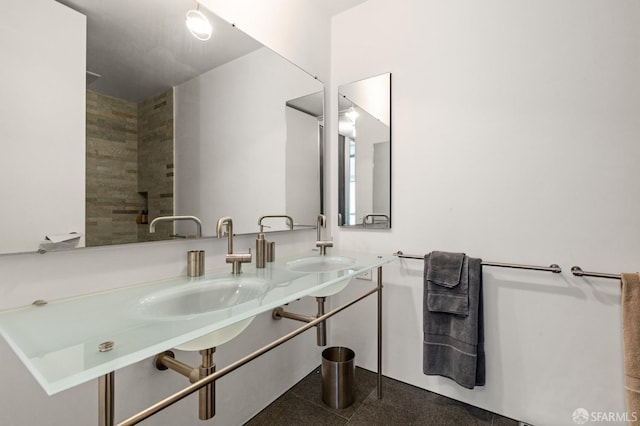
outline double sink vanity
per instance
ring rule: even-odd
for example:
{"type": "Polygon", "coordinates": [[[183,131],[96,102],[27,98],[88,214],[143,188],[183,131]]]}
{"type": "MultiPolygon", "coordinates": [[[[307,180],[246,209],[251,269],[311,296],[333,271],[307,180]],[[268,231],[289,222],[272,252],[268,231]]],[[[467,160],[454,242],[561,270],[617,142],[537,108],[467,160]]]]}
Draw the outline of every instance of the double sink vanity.
{"type": "MultiPolygon", "coordinates": [[[[27,255],[67,249],[213,236],[213,218],[229,214],[236,218],[235,234],[255,233],[255,210],[288,212],[287,227],[275,222],[263,226],[275,231],[312,228],[317,215],[324,212],[325,87],[322,82],[202,6],[200,10],[216,27],[215,43],[203,44],[182,29],[186,5],[146,0],[133,9],[112,1],[59,0],[32,7],[13,1],[6,22],[17,22],[27,12],[50,26],[37,29],[48,43],[31,43],[29,38],[10,41],[8,72],[30,90],[13,91],[7,100],[35,107],[15,110],[7,121],[16,125],[14,147],[23,147],[11,161],[18,166],[7,169],[10,189],[2,194],[7,205],[22,206],[4,220],[0,253],[27,255]],[[11,182],[30,181],[53,161],[68,165],[26,193],[14,191],[11,182]],[[27,68],[67,77],[54,85],[24,73],[27,68]],[[37,114],[43,96],[68,103],[37,114]],[[208,185],[232,176],[243,191],[230,191],[226,185],[208,185]],[[167,34],[146,43],[138,34],[167,34]],[[158,74],[167,77],[155,87],[148,87],[158,74]],[[151,63],[147,52],[166,52],[151,63]],[[136,117],[136,133],[129,128],[128,116],[136,117]],[[234,47],[222,58],[218,46],[234,47]],[[158,121],[143,118],[150,107],[158,121]],[[110,46],[126,46],[126,56],[110,46]],[[37,215],[46,203],[46,215],[37,215]],[[115,71],[138,69],[137,73],[115,71]],[[71,237],[72,245],[61,244],[71,237]],[[136,20],[137,26],[123,25],[136,20]]],[[[60,300],[36,301],[31,305],[0,311],[0,333],[49,396],[97,378],[99,383],[99,425],[113,425],[114,371],[150,358],[159,370],[171,369],[189,377],[192,385],[120,424],[135,424],[190,394],[200,391],[201,419],[213,416],[214,391],[208,390],[216,380],[312,327],[317,327],[319,345],[326,345],[325,320],[375,292],[378,296],[378,395],[381,395],[381,328],[382,266],[397,257],[335,251],[332,241],[322,241],[320,228],[327,225],[323,213],[317,223],[316,253],[274,260],[274,243],[266,240],[261,218],[255,254],[233,252],[231,218],[224,216],[214,232],[220,239],[224,225],[229,239],[225,263],[203,275],[168,278],[60,300]],[[212,361],[214,349],[242,333],[260,313],[271,312],[269,321],[287,319],[305,323],[297,329],[218,371],[212,361]],[[377,268],[377,286],[363,280],[361,297],[325,313],[324,299],[344,289],[354,277],[377,268]],[[316,297],[319,311],[311,316],[284,311],[283,305],[306,296],[316,297]],[[169,349],[200,352],[204,363],[195,369],[181,363],[169,349]]],[[[337,147],[339,167],[338,226],[377,232],[391,228],[391,77],[389,73],[339,86],[338,112],[339,130],[337,147]]]]}
{"type": "MultiPolygon", "coordinates": [[[[202,351],[221,345],[238,335],[260,314],[306,296],[322,298],[339,292],[356,276],[376,268],[380,280],[382,266],[396,257],[333,251],[329,254],[316,254],[290,257],[269,263],[262,269],[247,264],[241,274],[232,274],[227,265],[197,277],[180,277],[139,284],[104,292],[41,303],[0,312],[0,333],[47,393],[51,395],[96,378],[101,379],[100,424],[113,424],[112,396],[114,371],[171,349],[202,351]],[[110,378],[106,397],[102,391],[105,377],[110,378]]],[[[317,324],[354,303],[355,301],[315,318],[304,326],[249,356],[229,372],[317,324]]],[[[209,382],[192,380],[193,384],[181,398],[213,382],[217,378],[209,376],[209,382]]],[[[358,300],[377,292],[380,306],[382,283],[376,286],[358,300]]],[[[161,407],[125,424],[135,424],[170,404],[161,407]]]]}

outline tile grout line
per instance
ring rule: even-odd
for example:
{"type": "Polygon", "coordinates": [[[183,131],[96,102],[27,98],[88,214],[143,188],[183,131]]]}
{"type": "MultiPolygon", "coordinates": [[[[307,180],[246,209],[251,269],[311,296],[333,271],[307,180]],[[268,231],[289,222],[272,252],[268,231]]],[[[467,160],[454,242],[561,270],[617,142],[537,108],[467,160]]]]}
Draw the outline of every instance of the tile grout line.
{"type": "Polygon", "coordinates": [[[339,417],[339,418],[344,420],[349,421],[350,418],[348,418],[336,412],[335,409],[328,407],[323,403],[320,404],[312,400],[310,400],[301,396],[296,395],[296,398],[297,397],[304,401],[322,409],[326,412],[332,415],[339,417]]]}
{"type": "Polygon", "coordinates": [[[375,387],[370,393],[362,402],[360,405],[354,412],[347,420],[348,425],[351,421],[364,406],[366,402],[370,399],[371,399],[373,394],[377,392],[375,387]]]}
{"type": "Polygon", "coordinates": [[[333,416],[340,418],[340,419],[348,421],[349,419],[335,412],[328,408],[323,404],[317,404],[317,403],[302,396],[298,395],[294,392],[292,392],[293,397],[294,396],[305,403],[311,404],[313,406],[318,407],[322,409],[327,413],[333,416]]]}

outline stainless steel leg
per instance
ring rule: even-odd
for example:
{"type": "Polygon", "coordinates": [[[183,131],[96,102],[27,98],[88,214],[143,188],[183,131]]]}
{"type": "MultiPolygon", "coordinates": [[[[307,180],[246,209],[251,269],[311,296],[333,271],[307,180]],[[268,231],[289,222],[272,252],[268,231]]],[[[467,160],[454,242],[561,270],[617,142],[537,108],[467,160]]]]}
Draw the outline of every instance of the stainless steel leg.
{"type": "Polygon", "coordinates": [[[114,372],[111,372],[99,378],[99,417],[98,422],[99,426],[114,426],[114,381],[115,377],[114,372]]]}
{"type": "Polygon", "coordinates": [[[382,267],[377,267],[378,291],[378,296],[377,300],[378,304],[377,312],[378,326],[377,334],[378,340],[378,361],[377,384],[377,398],[382,400],[382,286],[382,267]]]}

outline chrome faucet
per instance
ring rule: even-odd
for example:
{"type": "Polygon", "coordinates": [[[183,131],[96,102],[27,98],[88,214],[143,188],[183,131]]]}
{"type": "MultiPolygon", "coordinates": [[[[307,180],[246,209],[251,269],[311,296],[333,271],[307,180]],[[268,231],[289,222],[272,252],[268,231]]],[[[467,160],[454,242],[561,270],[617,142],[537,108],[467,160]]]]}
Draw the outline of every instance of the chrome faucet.
{"type": "Polygon", "coordinates": [[[333,247],[333,240],[321,240],[321,227],[326,227],[326,216],[323,214],[319,214],[317,220],[317,234],[316,247],[320,248],[320,255],[326,255],[326,251],[327,247],[333,247]]]}
{"type": "Polygon", "coordinates": [[[250,248],[248,253],[241,253],[233,254],[233,225],[231,217],[221,217],[218,221],[216,227],[216,234],[218,239],[222,239],[224,235],[223,226],[226,225],[226,230],[228,238],[228,253],[225,257],[225,261],[232,264],[232,273],[236,275],[241,273],[241,267],[242,263],[250,263],[252,259],[250,248]]]}
{"type": "Polygon", "coordinates": [[[285,218],[289,227],[290,230],[293,230],[294,224],[293,219],[288,215],[265,215],[260,217],[258,223],[260,227],[260,232],[262,232],[262,227],[265,226],[261,224],[264,219],[271,218],[285,218]]]}
{"type": "Polygon", "coordinates": [[[385,225],[385,229],[389,227],[389,216],[385,214],[373,213],[369,214],[368,214],[363,217],[362,226],[365,227],[369,224],[374,225],[378,223],[383,224],[385,225]],[[378,221],[377,223],[376,218],[383,218],[383,221],[378,221]],[[368,219],[371,219],[371,222],[368,221],[368,219]]]}
{"type": "Polygon", "coordinates": [[[161,216],[152,220],[149,226],[149,233],[155,233],[155,227],[158,222],[169,221],[173,221],[188,220],[192,221],[196,223],[197,229],[196,235],[198,238],[202,237],[202,223],[200,219],[194,216],[161,216]]]}
{"type": "MultiPolygon", "coordinates": [[[[293,220],[290,216],[286,215],[264,215],[259,218],[258,222],[259,228],[259,232],[256,241],[256,268],[265,268],[265,265],[268,260],[267,257],[267,246],[268,242],[266,241],[263,229],[265,225],[262,224],[262,221],[267,218],[286,218],[290,230],[293,230],[294,225],[293,220]]],[[[271,249],[273,249],[275,243],[271,243],[271,249]]]]}

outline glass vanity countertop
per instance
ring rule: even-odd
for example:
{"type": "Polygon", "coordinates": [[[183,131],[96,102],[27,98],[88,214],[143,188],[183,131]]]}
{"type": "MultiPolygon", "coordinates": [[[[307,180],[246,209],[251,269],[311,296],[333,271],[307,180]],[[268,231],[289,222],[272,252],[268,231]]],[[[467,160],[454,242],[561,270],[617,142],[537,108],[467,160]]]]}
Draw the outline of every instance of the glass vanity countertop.
{"type": "MultiPolygon", "coordinates": [[[[243,274],[232,276],[229,264],[199,277],[180,277],[134,285],[108,291],[52,301],[42,306],[29,306],[0,311],[0,332],[5,339],[47,393],[51,395],[155,355],[166,350],[272,309],[302,297],[320,292],[324,288],[354,277],[364,272],[394,261],[397,257],[332,251],[328,256],[351,260],[344,269],[319,272],[303,272],[296,266],[315,255],[292,257],[275,261],[262,270],[245,264],[243,274]],[[210,280],[212,288],[219,280],[229,283],[238,280],[237,290],[247,283],[253,288],[234,300],[235,291],[224,291],[221,296],[230,299],[221,305],[217,302],[206,302],[218,306],[214,310],[189,314],[178,309],[179,314],[163,311],[163,315],[150,315],[145,310],[148,299],[181,288],[206,285],[210,280]],[[100,353],[99,344],[110,341],[115,342],[112,350],[100,353]]],[[[189,309],[198,308],[198,296],[188,302],[189,309]]]]}

